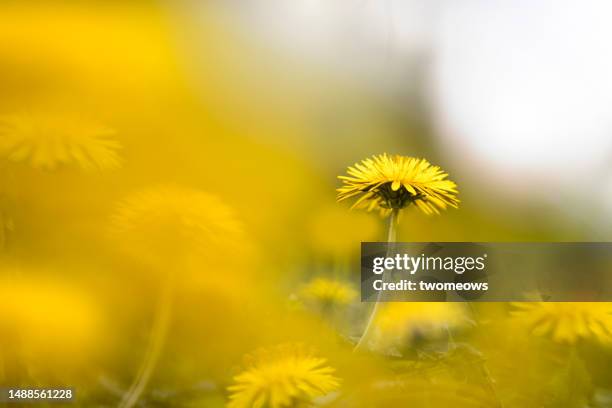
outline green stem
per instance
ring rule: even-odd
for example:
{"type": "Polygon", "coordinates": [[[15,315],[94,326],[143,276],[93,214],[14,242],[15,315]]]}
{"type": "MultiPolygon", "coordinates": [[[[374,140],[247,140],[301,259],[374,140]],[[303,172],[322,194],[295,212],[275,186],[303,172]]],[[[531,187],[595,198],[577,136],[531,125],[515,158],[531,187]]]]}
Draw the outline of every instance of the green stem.
{"type": "Polygon", "coordinates": [[[167,336],[172,313],[172,308],[174,297],[174,285],[172,277],[170,276],[162,287],[154,321],[152,328],[148,346],[136,376],[130,388],[124,396],[119,406],[121,408],[132,408],[138,401],[148,384],[161,355],[167,336]]]}
{"type": "MultiPolygon", "coordinates": [[[[377,297],[368,319],[364,332],[356,345],[353,351],[360,351],[367,347],[368,342],[372,334],[374,324],[373,323],[379,310],[379,305],[382,298],[382,291],[378,291],[377,297]]],[[[387,243],[392,243],[396,242],[397,236],[397,229],[399,210],[394,208],[389,219],[387,239],[387,243]]],[[[387,251],[387,256],[391,255],[394,249],[392,245],[388,244],[387,251]]],[[[388,272],[385,270],[382,275],[383,283],[388,277],[388,272]]]]}

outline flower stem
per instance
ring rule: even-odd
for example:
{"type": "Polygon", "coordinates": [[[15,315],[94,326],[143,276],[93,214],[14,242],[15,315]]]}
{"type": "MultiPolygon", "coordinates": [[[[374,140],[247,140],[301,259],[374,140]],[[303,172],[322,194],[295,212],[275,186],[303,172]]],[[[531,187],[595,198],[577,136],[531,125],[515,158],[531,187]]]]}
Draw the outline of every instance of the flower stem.
{"type": "Polygon", "coordinates": [[[149,342],[137,374],[131,386],[124,396],[119,406],[121,408],[131,408],[135,405],[146,388],[160,357],[167,336],[171,318],[174,295],[174,285],[172,277],[170,276],[162,286],[155,317],[152,327],[149,342]]]}
{"type": "MultiPolygon", "coordinates": [[[[368,319],[364,332],[356,345],[353,351],[359,351],[366,348],[373,329],[373,323],[378,312],[379,308],[379,304],[382,298],[382,291],[378,291],[377,297],[368,319]]],[[[397,236],[397,228],[399,212],[399,209],[393,209],[389,219],[387,239],[388,246],[387,249],[387,256],[391,255],[394,249],[394,246],[390,244],[396,242],[397,236]]],[[[385,270],[382,275],[382,282],[386,280],[388,272],[385,270]]]]}

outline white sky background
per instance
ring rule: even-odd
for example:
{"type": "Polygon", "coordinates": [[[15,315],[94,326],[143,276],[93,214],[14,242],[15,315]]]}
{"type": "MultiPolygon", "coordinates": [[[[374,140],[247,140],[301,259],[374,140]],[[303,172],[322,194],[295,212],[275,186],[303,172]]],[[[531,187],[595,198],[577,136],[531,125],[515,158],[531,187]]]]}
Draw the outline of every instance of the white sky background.
{"type": "Polygon", "coordinates": [[[496,184],[500,192],[538,194],[551,201],[560,199],[595,208],[601,202],[612,213],[612,7],[612,1],[511,0],[245,0],[228,2],[247,27],[266,43],[295,57],[332,67],[366,85],[390,93],[406,85],[406,71],[417,57],[427,61],[427,83],[422,84],[428,92],[440,143],[449,160],[459,157],[454,163],[472,177],[483,177],[496,184]]]}
{"type": "Polygon", "coordinates": [[[601,1],[522,1],[485,1],[449,2],[442,10],[432,50],[435,56],[431,86],[443,138],[451,148],[473,155],[481,165],[475,167],[495,170],[491,177],[504,177],[504,184],[528,192],[552,182],[552,191],[544,187],[545,195],[559,189],[581,195],[590,200],[602,194],[598,190],[603,186],[611,187],[610,161],[612,157],[612,48],[608,42],[612,37],[612,3],[601,1]]]}

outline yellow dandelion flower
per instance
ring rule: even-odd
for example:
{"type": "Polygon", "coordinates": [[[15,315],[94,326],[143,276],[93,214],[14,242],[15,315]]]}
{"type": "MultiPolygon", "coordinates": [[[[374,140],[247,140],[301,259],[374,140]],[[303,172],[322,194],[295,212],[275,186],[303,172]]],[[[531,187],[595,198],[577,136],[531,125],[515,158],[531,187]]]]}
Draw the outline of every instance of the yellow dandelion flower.
{"type": "Polygon", "coordinates": [[[339,388],[340,380],[332,374],[336,371],[329,366],[324,358],[316,357],[299,346],[293,345],[284,345],[270,349],[257,351],[253,356],[248,369],[234,377],[234,384],[227,388],[230,393],[230,400],[227,405],[228,408],[275,408],[294,407],[301,403],[307,403],[318,397],[329,393],[339,388]]]}
{"type": "Polygon", "coordinates": [[[325,305],[336,306],[341,306],[351,303],[357,296],[357,292],[348,284],[341,281],[324,278],[315,278],[304,287],[301,292],[302,296],[306,299],[318,302],[325,305]]]}
{"type": "MultiPolygon", "coordinates": [[[[175,287],[174,271],[178,268],[187,270],[195,258],[206,261],[197,269],[197,275],[201,275],[202,269],[215,271],[219,265],[227,269],[227,263],[236,257],[240,258],[246,244],[241,224],[236,219],[232,210],[216,196],[197,190],[173,186],[159,186],[136,192],[121,202],[112,218],[111,227],[111,235],[121,241],[127,251],[153,266],[156,270],[164,272],[165,282],[162,287],[147,351],[135,378],[119,406],[124,407],[131,407],[135,405],[146,388],[160,357],[169,330],[175,287]]],[[[219,273],[204,273],[207,278],[219,273]]],[[[188,277],[182,273],[181,278],[188,277]]],[[[188,284],[192,281],[184,280],[188,284]]]]}
{"type": "Polygon", "coordinates": [[[0,155],[14,162],[26,162],[35,168],[54,169],[62,165],[72,165],[85,170],[98,169],[102,170],[120,168],[120,158],[117,152],[121,147],[120,143],[108,137],[115,132],[97,123],[76,115],[60,113],[38,113],[17,113],[0,117],[0,155]]]}
{"type": "Polygon", "coordinates": [[[394,302],[384,304],[375,318],[374,323],[378,333],[378,340],[384,344],[409,342],[422,337],[435,337],[442,334],[446,335],[446,329],[465,325],[468,321],[462,306],[458,303],[446,302],[394,302]]]}
{"type": "Polygon", "coordinates": [[[202,191],[174,186],[159,186],[136,192],[121,202],[111,220],[111,230],[112,236],[120,239],[128,251],[141,258],[158,260],[164,254],[174,258],[189,254],[203,254],[213,258],[227,254],[231,250],[239,250],[247,244],[242,226],[235,216],[231,208],[216,196],[202,191]]]}
{"type": "Polygon", "coordinates": [[[393,210],[399,210],[413,203],[426,214],[437,214],[449,206],[454,208],[458,207],[459,201],[456,196],[458,193],[456,184],[447,179],[448,175],[440,167],[430,164],[427,160],[397,155],[392,156],[385,154],[374,156],[354,165],[347,170],[348,175],[337,177],[343,182],[343,186],[338,189],[338,202],[353,197],[359,197],[352,208],[366,208],[370,210],[379,209],[383,215],[387,215],[393,210]]]}
{"type": "Polygon", "coordinates": [[[511,314],[525,325],[536,335],[546,337],[558,343],[574,344],[580,340],[592,340],[607,344],[612,343],[612,303],[588,302],[571,303],[557,302],[519,302],[511,304],[516,308],[511,314]]]}

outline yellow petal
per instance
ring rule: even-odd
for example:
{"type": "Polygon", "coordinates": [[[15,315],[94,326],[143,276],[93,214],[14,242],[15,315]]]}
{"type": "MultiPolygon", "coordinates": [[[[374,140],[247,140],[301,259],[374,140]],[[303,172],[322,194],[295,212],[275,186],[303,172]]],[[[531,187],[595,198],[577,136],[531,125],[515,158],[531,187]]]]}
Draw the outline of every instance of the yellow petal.
{"type": "Polygon", "coordinates": [[[417,193],[413,186],[409,184],[405,184],[404,186],[408,191],[410,193],[413,195],[417,195],[417,193]]]}

